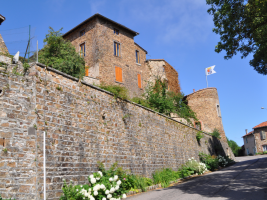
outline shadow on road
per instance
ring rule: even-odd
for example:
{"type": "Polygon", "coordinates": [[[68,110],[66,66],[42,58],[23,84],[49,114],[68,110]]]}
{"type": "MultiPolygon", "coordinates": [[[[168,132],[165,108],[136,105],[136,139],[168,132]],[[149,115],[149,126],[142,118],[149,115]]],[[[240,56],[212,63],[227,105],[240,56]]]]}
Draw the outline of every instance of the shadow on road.
{"type": "MultiPolygon", "coordinates": [[[[155,190],[155,192],[162,193],[162,191],[169,191],[174,194],[177,189],[177,195],[182,194],[185,196],[180,199],[187,199],[186,195],[187,196],[194,196],[195,193],[204,197],[215,199],[227,199],[231,200],[250,199],[267,199],[267,186],[266,182],[267,178],[267,157],[263,158],[257,157],[256,156],[247,160],[237,162],[237,163],[232,166],[224,169],[201,177],[197,177],[190,180],[184,183],[178,185],[163,189],[155,190]]],[[[193,198],[187,198],[190,199],[195,199],[193,198]]]]}

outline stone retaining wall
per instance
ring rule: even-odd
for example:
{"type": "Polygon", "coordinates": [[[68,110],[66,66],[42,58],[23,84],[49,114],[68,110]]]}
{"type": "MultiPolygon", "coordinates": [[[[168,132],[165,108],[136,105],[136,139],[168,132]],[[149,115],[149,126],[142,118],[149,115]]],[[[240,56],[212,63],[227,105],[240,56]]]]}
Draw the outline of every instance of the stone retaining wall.
{"type": "Polygon", "coordinates": [[[182,123],[138,105],[127,101],[116,100],[112,94],[94,86],[88,84],[51,68],[46,68],[41,64],[35,64],[25,76],[17,76],[4,72],[0,72],[0,90],[4,91],[0,97],[0,148],[1,152],[0,171],[0,192],[4,198],[29,199],[42,199],[43,192],[43,133],[46,132],[46,149],[47,191],[48,199],[59,199],[64,178],[68,183],[71,179],[76,184],[88,183],[87,178],[89,174],[97,170],[97,161],[103,161],[107,168],[116,162],[125,169],[129,169],[133,173],[149,177],[153,171],[166,167],[177,169],[191,157],[198,158],[199,152],[214,154],[219,152],[223,154],[227,151],[228,145],[205,133],[199,144],[195,138],[198,130],[182,123]]]}

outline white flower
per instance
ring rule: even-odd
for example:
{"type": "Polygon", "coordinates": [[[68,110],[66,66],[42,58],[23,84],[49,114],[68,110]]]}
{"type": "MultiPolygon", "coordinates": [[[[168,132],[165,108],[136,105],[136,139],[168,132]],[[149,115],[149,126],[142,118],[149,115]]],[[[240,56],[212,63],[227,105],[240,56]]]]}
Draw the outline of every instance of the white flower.
{"type": "Polygon", "coordinates": [[[115,188],[113,186],[110,190],[110,193],[114,193],[115,192],[115,188]]]}
{"type": "Polygon", "coordinates": [[[99,173],[102,178],[103,175],[101,171],[100,171],[98,171],[98,175],[99,173]]]}
{"type": "Polygon", "coordinates": [[[104,184],[101,184],[100,187],[100,189],[106,190],[104,189],[106,188],[104,184]]]}
{"type": "Polygon", "coordinates": [[[96,180],[100,180],[99,176],[98,178],[97,176],[96,180]]]}
{"type": "Polygon", "coordinates": [[[113,196],[110,194],[108,194],[107,197],[109,199],[113,196]]]}
{"type": "Polygon", "coordinates": [[[106,200],[105,196],[104,198],[103,196],[102,200],[106,200]]]}
{"type": "Polygon", "coordinates": [[[115,190],[118,190],[119,189],[119,185],[116,185],[115,190]]]}
{"type": "Polygon", "coordinates": [[[75,190],[78,191],[78,189],[75,190]]]}
{"type": "Polygon", "coordinates": [[[124,199],[127,197],[126,194],[123,194],[122,197],[124,199]]]}
{"type": "Polygon", "coordinates": [[[193,160],[194,160],[194,157],[190,158],[193,160]]]}
{"type": "Polygon", "coordinates": [[[120,185],[121,184],[121,180],[118,180],[117,183],[117,185],[120,185]]]}
{"type": "Polygon", "coordinates": [[[91,180],[93,177],[94,179],[94,175],[93,174],[89,176],[91,180]]]}
{"type": "Polygon", "coordinates": [[[113,182],[113,178],[109,178],[110,183],[112,180],[113,182]]]}
{"type": "Polygon", "coordinates": [[[106,190],[105,193],[107,195],[111,192],[108,190],[106,190]]]}
{"type": "Polygon", "coordinates": [[[94,196],[97,196],[98,194],[98,192],[96,191],[94,191],[94,196]]]}
{"type": "Polygon", "coordinates": [[[92,196],[90,196],[90,200],[94,200],[96,199],[92,196]]]}
{"type": "Polygon", "coordinates": [[[116,174],[114,177],[114,181],[115,181],[119,178],[118,177],[116,174]]]}
{"type": "Polygon", "coordinates": [[[98,184],[93,187],[93,191],[98,191],[100,189],[100,185],[98,184]]]}
{"type": "Polygon", "coordinates": [[[95,178],[91,178],[90,180],[92,184],[96,183],[96,179],[95,178]]]}

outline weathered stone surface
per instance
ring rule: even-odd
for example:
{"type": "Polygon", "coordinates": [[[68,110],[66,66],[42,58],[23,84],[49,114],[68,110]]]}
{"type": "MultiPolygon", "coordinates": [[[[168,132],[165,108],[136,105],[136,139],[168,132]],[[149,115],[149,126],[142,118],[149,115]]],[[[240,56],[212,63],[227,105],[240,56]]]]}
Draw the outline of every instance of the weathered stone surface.
{"type": "Polygon", "coordinates": [[[76,185],[86,183],[88,175],[97,170],[97,161],[104,162],[105,166],[109,167],[116,162],[125,169],[129,169],[132,173],[149,176],[156,170],[165,167],[176,169],[186,162],[188,158],[193,157],[198,158],[198,152],[214,154],[220,152],[227,152],[227,143],[219,141],[205,133],[199,144],[196,139],[197,129],[193,128],[150,110],[126,101],[117,100],[107,92],[71,78],[48,67],[47,74],[41,64],[33,66],[30,70],[38,72],[38,76],[16,76],[11,73],[9,77],[0,72],[0,87],[6,88],[5,94],[0,97],[0,124],[0,136],[2,140],[4,135],[9,137],[5,139],[5,145],[0,147],[0,181],[4,188],[0,188],[2,197],[14,198],[18,200],[41,199],[43,194],[43,135],[46,131],[46,149],[47,191],[48,199],[59,199],[64,178],[68,183],[72,179],[76,185]],[[36,128],[36,134],[27,134],[30,127],[36,128]],[[3,148],[7,149],[6,153],[2,152],[3,148]],[[58,86],[62,89],[57,90],[58,86]]]}

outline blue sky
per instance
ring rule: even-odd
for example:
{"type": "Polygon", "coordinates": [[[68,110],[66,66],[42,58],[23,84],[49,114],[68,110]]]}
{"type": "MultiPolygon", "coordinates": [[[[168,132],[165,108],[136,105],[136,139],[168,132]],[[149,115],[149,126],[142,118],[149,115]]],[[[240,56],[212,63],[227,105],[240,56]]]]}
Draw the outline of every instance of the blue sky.
{"type": "MultiPolygon", "coordinates": [[[[0,32],[5,36],[9,46],[18,44],[18,50],[25,52],[25,42],[16,43],[11,41],[23,40],[27,40],[28,36],[28,26],[33,27],[32,35],[34,36],[33,43],[31,48],[36,49],[36,40],[39,40],[39,47],[41,48],[43,44],[43,40],[50,26],[57,30],[63,27],[63,34],[97,12],[140,33],[135,39],[138,44],[148,51],[147,59],[163,58],[168,62],[178,71],[180,84],[184,94],[192,93],[193,89],[198,90],[206,87],[205,68],[214,65],[217,73],[209,76],[208,75],[209,87],[216,87],[218,90],[224,128],[228,138],[236,141],[239,145],[243,145],[243,141],[241,137],[245,134],[245,129],[252,130],[252,127],[266,120],[267,114],[267,110],[262,110],[261,107],[267,107],[267,93],[265,93],[267,77],[259,74],[249,65],[250,56],[242,60],[239,55],[230,60],[224,60],[225,51],[219,54],[214,52],[214,48],[219,40],[219,36],[212,32],[213,25],[212,16],[208,15],[207,11],[208,7],[205,0],[112,0],[99,0],[95,1],[89,0],[44,0],[40,1],[32,0],[18,1],[11,0],[1,2],[1,7],[0,14],[6,17],[6,21],[0,26],[0,32]],[[16,29],[12,31],[9,29],[16,29]]],[[[13,53],[16,49],[12,49],[13,53]]]]}

